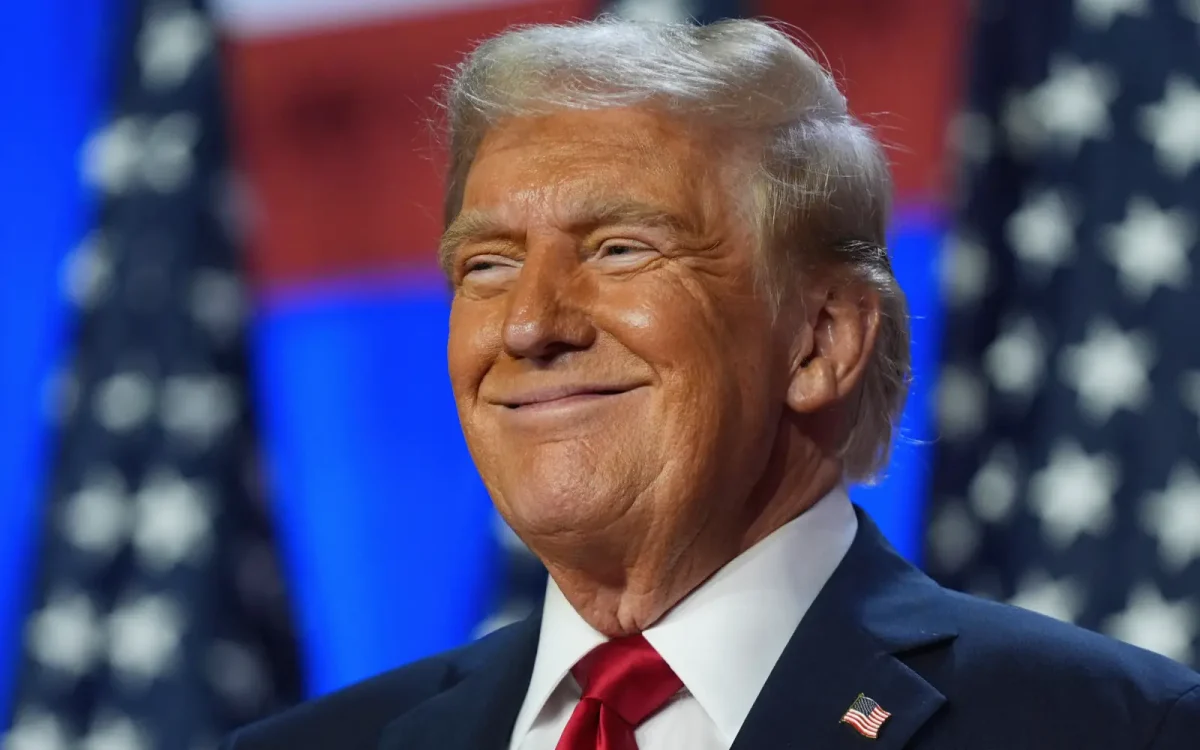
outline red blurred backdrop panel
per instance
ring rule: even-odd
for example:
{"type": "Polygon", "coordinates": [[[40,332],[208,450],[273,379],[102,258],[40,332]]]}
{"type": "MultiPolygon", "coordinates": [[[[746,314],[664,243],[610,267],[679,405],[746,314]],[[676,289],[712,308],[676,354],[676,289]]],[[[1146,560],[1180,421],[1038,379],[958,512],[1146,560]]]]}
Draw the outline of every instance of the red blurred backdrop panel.
{"type": "Polygon", "coordinates": [[[436,267],[434,250],[441,231],[440,197],[445,163],[437,144],[435,92],[447,72],[477,41],[516,23],[561,21],[592,14],[592,0],[541,0],[537,2],[495,3],[402,19],[272,38],[233,39],[228,42],[228,89],[231,94],[240,160],[251,183],[253,228],[251,262],[256,279],[273,287],[367,271],[436,267]]]}

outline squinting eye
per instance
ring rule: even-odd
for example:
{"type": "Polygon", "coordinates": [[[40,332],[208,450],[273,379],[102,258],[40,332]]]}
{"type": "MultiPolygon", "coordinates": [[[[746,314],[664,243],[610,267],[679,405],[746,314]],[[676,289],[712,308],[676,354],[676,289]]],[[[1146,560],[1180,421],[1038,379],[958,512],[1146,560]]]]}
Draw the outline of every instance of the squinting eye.
{"type": "Polygon", "coordinates": [[[639,244],[614,242],[601,247],[595,255],[600,259],[608,257],[623,258],[629,257],[643,253],[654,252],[653,248],[639,244]]]}
{"type": "Polygon", "coordinates": [[[507,270],[505,269],[515,268],[517,264],[510,260],[492,255],[482,255],[471,258],[468,258],[464,263],[462,273],[463,277],[478,273],[486,273],[507,270]]]}
{"type": "Polygon", "coordinates": [[[494,268],[497,264],[491,261],[483,260],[469,262],[464,269],[464,273],[470,273],[476,271],[485,271],[494,268]]]}

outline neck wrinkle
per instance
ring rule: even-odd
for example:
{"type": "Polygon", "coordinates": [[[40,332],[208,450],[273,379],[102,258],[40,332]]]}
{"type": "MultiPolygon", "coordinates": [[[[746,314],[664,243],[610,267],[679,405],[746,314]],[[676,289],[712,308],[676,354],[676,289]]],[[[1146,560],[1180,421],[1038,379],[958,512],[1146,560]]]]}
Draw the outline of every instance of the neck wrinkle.
{"type": "MultiPolygon", "coordinates": [[[[736,536],[720,528],[698,535],[671,564],[666,564],[666,555],[641,556],[637,562],[626,569],[620,579],[603,579],[590,575],[588,571],[547,562],[550,573],[568,601],[593,628],[611,638],[639,633],[650,627],[724,566],[811,507],[841,482],[841,466],[835,461],[824,459],[785,471],[781,482],[772,482],[774,493],[753,512],[741,516],[737,521],[744,531],[736,536]]],[[[720,516],[711,519],[709,527],[730,521],[720,516]]]]}
{"type": "Polygon", "coordinates": [[[601,568],[589,567],[583,561],[595,562],[593,556],[578,553],[567,556],[540,555],[568,602],[593,628],[611,638],[639,633],[647,629],[725,565],[804,512],[842,482],[842,462],[822,449],[822,442],[813,438],[790,413],[783,415],[763,469],[741,505],[727,509],[716,506],[692,532],[692,538],[681,545],[679,537],[686,529],[659,527],[629,531],[627,547],[621,565],[614,567],[609,556],[601,568]]]}

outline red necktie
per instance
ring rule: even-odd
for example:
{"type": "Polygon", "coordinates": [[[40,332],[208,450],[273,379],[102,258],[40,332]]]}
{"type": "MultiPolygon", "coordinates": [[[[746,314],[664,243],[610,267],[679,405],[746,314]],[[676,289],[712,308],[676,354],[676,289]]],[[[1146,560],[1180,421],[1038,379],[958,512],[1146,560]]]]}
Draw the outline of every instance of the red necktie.
{"type": "Polygon", "coordinates": [[[584,691],[557,745],[557,750],[638,750],[633,732],[637,726],[665,706],[682,687],[682,682],[642,635],[636,635],[613,640],[601,645],[580,660],[572,672],[584,691]]]}

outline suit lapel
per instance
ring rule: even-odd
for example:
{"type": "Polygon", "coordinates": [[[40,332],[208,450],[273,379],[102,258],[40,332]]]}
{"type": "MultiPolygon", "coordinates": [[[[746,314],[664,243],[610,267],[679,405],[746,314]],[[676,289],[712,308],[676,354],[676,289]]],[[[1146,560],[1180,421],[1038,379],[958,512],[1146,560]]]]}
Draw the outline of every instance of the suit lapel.
{"type": "Polygon", "coordinates": [[[895,553],[871,521],[859,510],[859,531],[853,545],[797,629],[755,703],[731,750],[755,750],[797,748],[899,750],[945,701],[944,696],[902,661],[905,651],[942,646],[954,637],[955,631],[939,602],[945,592],[895,553]],[[878,731],[878,739],[869,739],[841,720],[859,693],[871,698],[891,715],[878,731]]]}
{"type": "Polygon", "coordinates": [[[536,652],[540,623],[540,609],[536,614],[510,627],[504,637],[487,648],[472,652],[470,646],[464,649],[457,680],[450,687],[403,714],[385,728],[378,750],[505,750],[529,684],[536,652]]]}

